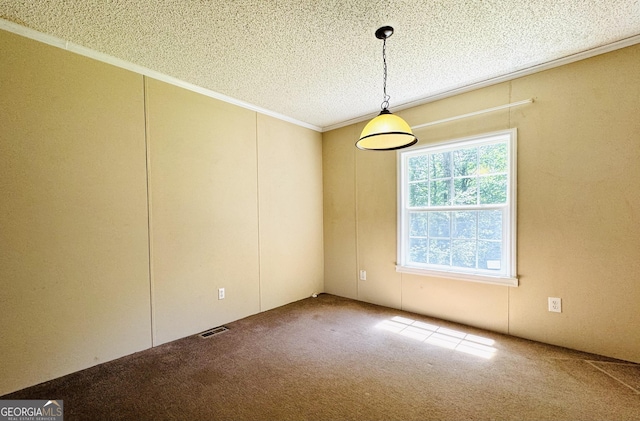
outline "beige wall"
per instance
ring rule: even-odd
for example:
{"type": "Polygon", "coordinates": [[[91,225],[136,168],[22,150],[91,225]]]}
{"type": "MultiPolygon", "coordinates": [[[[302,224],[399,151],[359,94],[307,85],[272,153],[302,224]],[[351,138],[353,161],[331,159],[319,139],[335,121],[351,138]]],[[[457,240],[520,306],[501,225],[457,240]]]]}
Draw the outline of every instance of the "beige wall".
{"type": "Polygon", "coordinates": [[[307,297],[323,290],[321,134],[152,79],[147,79],[148,141],[150,168],[153,309],[154,319],[154,346],[307,297]],[[217,300],[218,288],[225,288],[225,300],[217,300]]]}
{"type": "Polygon", "coordinates": [[[315,292],[323,292],[323,264],[322,141],[319,133],[259,114],[257,118],[258,140],[259,233],[260,251],[260,291],[262,312],[310,296],[315,292]]]}
{"type": "Polygon", "coordinates": [[[4,54],[0,64],[0,257],[0,324],[2,331],[0,345],[0,395],[306,297],[323,289],[322,173],[321,134],[61,50],[0,30],[0,46],[4,54]],[[226,288],[226,299],[217,300],[217,288],[226,288]]]}
{"type": "Polygon", "coordinates": [[[259,312],[258,245],[258,214],[255,113],[147,77],[146,89],[148,118],[147,132],[150,162],[151,243],[154,328],[154,346],[214,327],[259,312]],[[218,301],[218,289],[224,287],[226,298],[218,301]]]}
{"type": "Polygon", "coordinates": [[[334,294],[358,300],[357,264],[356,215],[355,188],[355,153],[356,125],[343,128],[323,133],[323,163],[324,219],[324,280],[325,290],[334,294]]]}
{"type": "Polygon", "coordinates": [[[0,225],[0,395],[30,385],[147,348],[151,345],[146,179],[144,130],[144,104],[142,76],[0,31],[0,225]]]}
{"type": "Polygon", "coordinates": [[[535,96],[538,104],[512,112],[512,123],[519,128],[519,238],[521,287],[510,292],[510,329],[513,334],[640,362],[640,216],[640,46],[631,47],[513,82],[512,93],[516,98],[535,96]],[[563,297],[563,314],[545,312],[547,296],[563,297]]]}
{"type": "Polygon", "coordinates": [[[521,286],[515,288],[395,273],[396,245],[396,154],[352,150],[362,124],[324,133],[325,250],[347,250],[347,254],[325,261],[325,285],[328,292],[470,324],[518,336],[633,361],[640,363],[640,313],[637,306],[640,301],[640,142],[640,72],[640,46],[636,46],[400,112],[412,126],[528,98],[536,99],[533,104],[429,127],[415,132],[423,144],[511,128],[518,128],[518,271],[521,286]],[[563,314],[547,312],[548,296],[562,297],[563,314]],[[367,270],[367,281],[357,281],[357,269],[367,270]]]}

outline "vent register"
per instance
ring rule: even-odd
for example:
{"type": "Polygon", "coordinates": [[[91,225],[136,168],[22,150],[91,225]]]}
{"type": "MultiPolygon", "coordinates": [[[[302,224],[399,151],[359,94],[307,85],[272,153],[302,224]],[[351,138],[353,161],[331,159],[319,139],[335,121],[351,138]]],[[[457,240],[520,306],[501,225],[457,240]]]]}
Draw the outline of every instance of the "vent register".
{"type": "Polygon", "coordinates": [[[209,338],[216,335],[223,333],[229,330],[228,328],[224,326],[220,326],[220,327],[213,328],[198,334],[199,337],[204,338],[209,338]]]}

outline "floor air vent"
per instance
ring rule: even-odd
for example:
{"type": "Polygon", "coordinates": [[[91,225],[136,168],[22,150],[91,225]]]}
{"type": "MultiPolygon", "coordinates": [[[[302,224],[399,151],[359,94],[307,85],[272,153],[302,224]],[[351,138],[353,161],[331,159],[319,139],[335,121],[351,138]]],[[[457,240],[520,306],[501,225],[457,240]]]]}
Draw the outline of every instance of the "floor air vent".
{"type": "Polygon", "coordinates": [[[213,336],[224,332],[229,330],[228,328],[224,326],[220,326],[220,327],[213,328],[209,330],[203,332],[198,335],[202,338],[208,338],[213,336]]]}

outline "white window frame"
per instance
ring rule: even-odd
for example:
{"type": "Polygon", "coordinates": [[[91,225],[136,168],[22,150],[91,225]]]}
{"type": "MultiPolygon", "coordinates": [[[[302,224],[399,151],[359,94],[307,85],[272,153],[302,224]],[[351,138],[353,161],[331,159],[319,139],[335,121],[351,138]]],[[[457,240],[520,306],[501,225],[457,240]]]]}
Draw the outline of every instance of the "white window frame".
{"type": "MultiPolygon", "coordinates": [[[[517,222],[516,201],[517,197],[516,186],[517,170],[516,166],[517,158],[517,130],[513,128],[508,130],[461,138],[433,144],[417,146],[397,151],[398,200],[397,257],[396,271],[411,274],[510,286],[518,286],[516,262],[516,232],[517,222]],[[406,164],[409,157],[425,152],[434,153],[459,149],[470,146],[477,146],[506,140],[508,145],[507,196],[507,205],[475,205],[475,209],[486,209],[503,208],[503,214],[503,231],[502,246],[503,260],[507,266],[502,274],[496,275],[489,272],[476,269],[471,270],[452,268],[443,269],[427,265],[407,265],[409,249],[409,231],[408,222],[410,209],[406,205],[408,198],[408,182],[406,178],[406,164]]],[[[442,210],[446,211],[465,210],[465,206],[448,206],[432,210],[442,210]]]]}

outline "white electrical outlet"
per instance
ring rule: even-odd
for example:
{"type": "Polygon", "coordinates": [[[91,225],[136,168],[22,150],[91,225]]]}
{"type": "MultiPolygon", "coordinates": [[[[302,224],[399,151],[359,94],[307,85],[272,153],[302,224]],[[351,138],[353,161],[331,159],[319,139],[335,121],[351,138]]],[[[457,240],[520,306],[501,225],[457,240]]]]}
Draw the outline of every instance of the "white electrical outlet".
{"type": "Polygon", "coordinates": [[[366,279],[366,271],[364,270],[360,270],[359,275],[359,279],[363,281],[367,280],[366,279]]]}
{"type": "Polygon", "coordinates": [[[562,298],[552,297],[548,297],[548,311],[551,312],[556,312],[560,313],[562,312],[561,299],[562,298]]]}
{"type": "Polygon", "coordinates": [[[218,291],[218,299],[221,300],[225,298],[225,288],[219,288],[218,291]]]}

